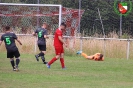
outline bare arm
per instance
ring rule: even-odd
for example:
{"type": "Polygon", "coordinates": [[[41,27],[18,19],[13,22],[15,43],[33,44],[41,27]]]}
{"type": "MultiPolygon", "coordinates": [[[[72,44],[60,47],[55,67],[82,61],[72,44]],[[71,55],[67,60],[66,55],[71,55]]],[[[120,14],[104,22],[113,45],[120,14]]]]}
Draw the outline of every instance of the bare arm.
{"type": "Polygon", "coordinates": [[[0,45],[1,45],[3,41],[2,42],[2,37],[0,37],[0,45]]]}
{"type": "Polygon", "coordinates": [[[44,38],[47,38],[47,35],[44,35],[44,38]]]}
{"type": "Polygon", "coordinates": [[[46,35],[44,35],[44,38],[50,38],[46,35]]]}
{"type": "Polygon", "coordinates": [[[64,44],[65,44],[65,43],[60,35],[59,37],[58,35],[59,40],[64,44]]]}
{"type": "Polygon", "coordinates": [[[16,39],[19,44],[22,45],[21,41],[18,39],[16,39]]]}
{"type": "Polygon", "coordinates": [[[92,56],[88,56],[89,61],[90,60],[93,60],[94,59],[94,55],[90,55],[92,56]]]}
{"type": "Polygon", "coordinates": [[[31,34],[34,36],[38,35],[34,32],[31,34]]]}

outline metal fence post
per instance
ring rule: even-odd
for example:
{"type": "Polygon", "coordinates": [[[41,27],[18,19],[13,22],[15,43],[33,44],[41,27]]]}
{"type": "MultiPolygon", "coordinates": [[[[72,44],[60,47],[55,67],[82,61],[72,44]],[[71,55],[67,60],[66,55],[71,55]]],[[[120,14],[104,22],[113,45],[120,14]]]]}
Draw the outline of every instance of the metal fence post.
{"type": "MultiPolygon", "coordinates": [[[[78,12],[79,18],[79,30],[78,30],[80,34],[81,29],[80,31],[80,21],[81,11],[80,13],[81,5],[81,0],[79,0],[79,14],[78,12]]],[[[80,49],[82,52],[82,35],[80,35],[80,49]]]]}
{"type": "MultiPolygon", "coordinates": [[[[35,43],[34,50],[35,54],[37,50],[37,45],[36,41],[37,43],[37,38],[35,38],[35,43]]],[[[37,17],[37,29],[39,26],[39,17],[37,17]]],[[[41,3],[40,2],[40,0],[37,0],[37,4],[41,3]]],[[[39,15],[39,8],[38,6],[37,12],[39,15]]]]}
{"type": "Polygon", "coordinates": [[[104,38],[104,40],[103,44],[104,42],[103,47],[103,53],[105,58],[106,54],[106,40],[104,38]]]}
{"type": "Polygon", "coordinates": [[[129,59],[130,47],[130,40],[127,40],[127,61],[129,59]]]}

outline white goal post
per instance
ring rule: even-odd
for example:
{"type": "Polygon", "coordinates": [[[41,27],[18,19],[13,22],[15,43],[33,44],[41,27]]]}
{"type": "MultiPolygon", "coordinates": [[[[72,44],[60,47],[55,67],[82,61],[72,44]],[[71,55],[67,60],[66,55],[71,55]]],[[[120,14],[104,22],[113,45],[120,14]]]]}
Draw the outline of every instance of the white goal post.
{"type": "MultiPolygon", "coordinates": [[[[52,20],[59,20],[55,22],[56,26],[57,27],[51,28],[54,29],[59,26],[60,26],[62,19],[62,5],[50,4],[23,4],[19,3],[21,4],[15,3],[0,3],[0,11],[1,9],[0,16],[0,31],[1,33],[5,31],[1,31],[5,26],[10,25],[13,29],[13,30],[17,35],[22,36],[22,35],[25,36],[32,36],[31,33],[33,32],[28,32],[28,35],[27,32],[25,33],[22,32],[22,28],[23,28],[25,32],[26,31],[32,26],[31,30],[33,31],[40,26],[37,25],[40,25],[44,22],[38,22],[40,21],[49,22],[49,24],[54,22],[50,21],[52,22],[48,21],[52,19],[52,18],[56,18],[52,20]],[[36,24],[37,26],[35,29],[36,24]],[[42,18],[44,20],[41,20],[42,18]],[[39,19],[40,17],[41,19],[39,19]],[[20,32],[21,30],[21,34],[20,32]],[[50,19],[47,19],[48,18],[50,19]]],[[[37,47],[36,42],[35,42],[34,49],[35,53],[37,49],[37,47]]],[[[34,40],[36,41],[36,39],[34,40]]]]}
{"type": "MultiPolygon", "coordinates": [[[[66,40],[66,41],[73,49],[75,43],[74,43],[78,28],[80,19],[81,19],[82,15],[84,12],[84,10],[75,9],[63,7],[62,5],[54,4],[34,4],[12,3],[0,3],[0,33],[4,33],[3,29],[8,25],[9,26],[14,30],[12,31],[18,35],[23,36],[31,36],[31,33],[36,29],[44,22],[48,23],[50,25],[49,29],[49,35],[53,36],[55,30],[60,26],[61,22],[62,22],[66,23],[67,27],[66,30],[63,30],[63,35],[67,37],[66,40]],[[67,40],[71,40],[69,41],[67,41],[67,40]],[[68,43],[71,42],[70,44],[68,43]],[[79,13],[80,11],[80,15],[79,13]],[[74,44],[71,44],[72,43],[74,44]]],[[[36,52],[36,47],[35,50],[36,52]]]]}

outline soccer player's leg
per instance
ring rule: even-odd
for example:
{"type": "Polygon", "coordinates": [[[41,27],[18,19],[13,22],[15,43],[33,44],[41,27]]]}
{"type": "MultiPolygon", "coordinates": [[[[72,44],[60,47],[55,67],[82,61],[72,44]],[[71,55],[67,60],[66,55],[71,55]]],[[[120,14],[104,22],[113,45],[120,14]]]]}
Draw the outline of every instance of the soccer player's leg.
{"type": "Polygon", "coordinates": [[[87,54],[83,53],[80,54],[86,59],[91,60],[95,59],[94,58],[94,55],[92,55],[88,56],[87,54]]]}
{"type": "Polygon", "coordinates": [[[15,65],[16,71],[19,71],[18,66],[20,62],[20,54],[18,50],[14,52],[14,55],[16,59],[16,67],[15,65]]]}
{"type": "Polygon", "coordinates": [[[84,53],[81,53],[81,57],[82,56],[87,59],[88,57],[88,55],[84,53]]]}
{"type": "Polygon", "coordinates": [[[63,70],[64,68],[65,70],[64,58],[64,50],[62,46],[61,53],[60,62],[63,70]]]}
{"type": "Polygon", "coordinates": [[[46,52],[47,51],[41,51],[42,53],[41,58],[43,63],[46,64],[48,63],[45,61],[45,56],[44,56],[46,52]]]}
{"type": "Polygon", "coordinates": [[[15,70],[16,72],[15,65],[14,58],[12,57],[14,57],[12,53],[13,52],[8,52],[7,50],[7,58],[10,58],[10,62],[14,72],[15,70]]]}
{"type": "Polygon", "coordinates": [[[14,58],[10,58],[10,62],[12,66],[14,72],[15,70],[16,72],[15,65],[14,58]]]}
{"type": "Polygon", "coordinates": [[[92,60],[94,56],[93,55],[89,56],[85,53],[81,52],[83,51],[78,51],[77,54],[79,54],[85,58],[85,59],[92,60]]]}
{"type": "Polygon", "coordinates": [[[88,57],[89,56],[81,51],[77,51],[77,54],[79,54],[85,58],[87,59],[88,57]]]}
{"type": "Polygon", "coordinates": [[[77,51],[77,54],[81,54],[83,52],[81,51],[77,51]]]}
{"type": "Polygon", "coordinates": [[[40,45],[39,48],[41,52],[40,51],[39,55],[41,58],[43,63],[46,64],[48,62],[45,62],[45,56],[44,56],[46,53],[46,45],[40,45]]]}
{"type": "Polygon", "coordinates": [[[50,65],[54,63],[56,60],[60,58],[61,54],[61,48],[59,47],[55,47],[55,50],[56,56],[49,61],[46,65],[49,69],[50,67],[50,65]]]}
{"type": "MultiPolygon", "coordinates": [[[[35,55],[36,60],[39,61],[39,57],[42,56],[42,52],[38,53],[40,54],[35,55]]],[[[42,46],[40,45],[38,45],[39,50],[41,51],[42,46]]]]}

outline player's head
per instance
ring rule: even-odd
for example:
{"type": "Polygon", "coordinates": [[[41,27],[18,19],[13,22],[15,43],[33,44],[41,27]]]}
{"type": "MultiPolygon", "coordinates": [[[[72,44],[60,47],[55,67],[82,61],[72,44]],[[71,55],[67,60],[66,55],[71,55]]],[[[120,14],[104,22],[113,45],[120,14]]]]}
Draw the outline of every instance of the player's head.
{"type": "Polygon", "coordinates": [[[99,60],[102,60],[103,58],[103,54],[100,54],[99,56],[99,60]]]}
{"type": "Polygon", "coordinates": [[[42,25],[42,28],[47,29],[47,25],[48,26],[46,22],[45,21],[42,25]]]}
{"type": "Polygon", "coordinates": [[[63,23],[61,23],[60,28],[62,30],[66,29],[66,25],[63,21],[63,23]]]}
{"type": "Polygon", "coordinates": [[[10,27],[8,26],[6,26],[5,29],[5,31],[10,31],[10,27]]]}
{"type": "Polygon", "coordinates": [[[97,53],[94,55],[94,59],[98,61],[103,61],[104,59],[104,58],[103,54],[99,53],[97,53]]]}

